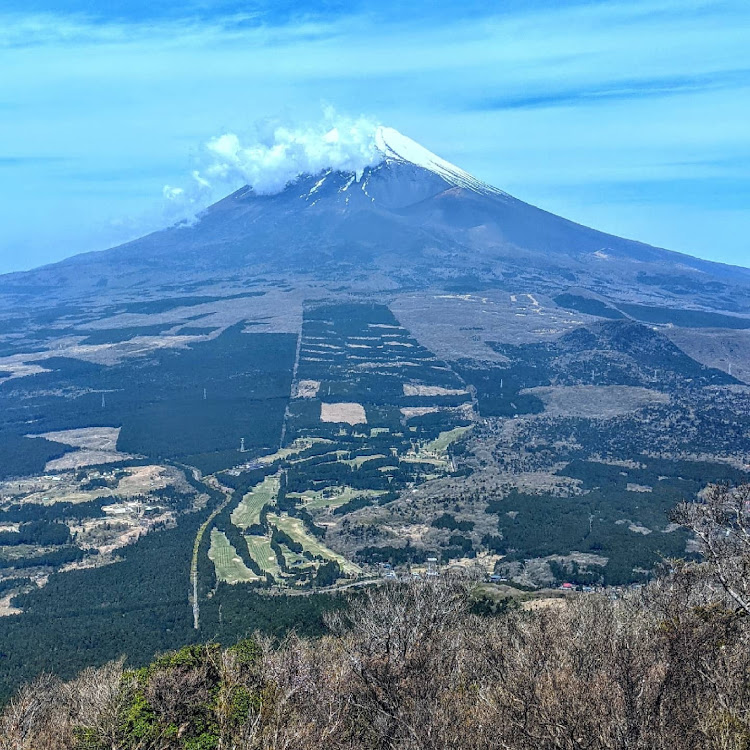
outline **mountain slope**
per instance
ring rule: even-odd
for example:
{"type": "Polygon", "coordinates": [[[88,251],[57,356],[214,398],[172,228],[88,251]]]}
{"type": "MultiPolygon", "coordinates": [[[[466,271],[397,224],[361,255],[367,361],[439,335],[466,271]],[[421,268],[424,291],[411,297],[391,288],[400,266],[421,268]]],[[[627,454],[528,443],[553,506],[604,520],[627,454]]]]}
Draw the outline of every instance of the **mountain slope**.
{"type": "Polygon", "coordinates": [[[1,695],[37,671],[76,668],[126,655],[137,664],[154,652],[199,638],[228,639],[261,628],[278,634],[289,619],[316,624],[320,599],[296,595],[353,576],[424,572],[430,557],[537,586],[569,582],[620,586],[645,579],[658,562],[690,552],[666,514],[678,500],[697,496],[708,481],[750,481],[750,271],[713,264],[595,231],[535,208],[477,180],[392,130],[377,133],[378,159],[359,173],[330,170],[298,177],[273,196],[242,188],[206,209],[192,224],[165,229],[116,248],[0,279],[0,521],[6,543],[0,551],[0,611],[1,695]]]}
{"type": "Polygon", "coordinates": [[[0,289],[10,301],[17,292],[32,298],[74,299],[106,288],[109,295],[135,289],[155,290],[177,277],[208,283],[233,273],[235,280],[270,274],[347,284],[354,266],[386,281],[386,288],[440,287],[459,277],[481,288],[488,284],[503,288],[512,280],[549,293],[577,285],[624,300],[633,300],[638,285],[673,305],[689,294],[695,305],[738,312],[750,312],[750,270],[713,263],[609,235],[574,223],[530,205],[480,181],[390,128],[380,128],[375,139],[381,162],[359,174],[328,170],[316,175],[301,175],[275,195],[259,195],[246,186],[204,210],[193,224],[171,227],[106,251],[76,256],[53,266],[0,278],[0,289]]]}

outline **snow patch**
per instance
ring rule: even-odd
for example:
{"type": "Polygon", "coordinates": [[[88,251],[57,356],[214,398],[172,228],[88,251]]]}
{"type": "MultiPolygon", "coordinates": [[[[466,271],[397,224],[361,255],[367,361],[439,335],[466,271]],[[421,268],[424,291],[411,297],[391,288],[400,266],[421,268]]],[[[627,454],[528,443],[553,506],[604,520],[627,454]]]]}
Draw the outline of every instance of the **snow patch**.
{"type": "Polygon", "coordinates": [[[195,212],[219,197],[244,185],[249,186],[256,195],[279,193],[304,175],[316,175],[317,181],[309,191],[301,195],[302,200],[318,199],[317,193],[332,172],[343,172],[351,177],[339,192],[346,192],[356,181],[365,195],[374,200],[367,190],[369,176],[382,164],[409,164],[437,175],[450,186],[468,189],[479,194],[509,197],[505,193],[479,180],[465,171],[438,156],[393,128],[382,126],[367,118],[346,118],[329,108],[319,123],[297,127],[281,126],[256,128],[257,132],[249,136],[241,136],[233,132],[226,132],[209,140],[202,150],[197,168],[192,171],[190,185],[163,187],[163,195],[171,210],[195,217],[195,212]]]}
{"type": "Polygon", "coordinates": [[[375,132],[375,144],[378,150],[385,156],[386,162],[390,161],[411,164],[433,172],[450,184],[457,187],[466,188],[481,194],[499,195],[508,196],[504,192],[483,182],[456,166],[441,158],[411,139],[392,128],[381,126],[375,132]]]}

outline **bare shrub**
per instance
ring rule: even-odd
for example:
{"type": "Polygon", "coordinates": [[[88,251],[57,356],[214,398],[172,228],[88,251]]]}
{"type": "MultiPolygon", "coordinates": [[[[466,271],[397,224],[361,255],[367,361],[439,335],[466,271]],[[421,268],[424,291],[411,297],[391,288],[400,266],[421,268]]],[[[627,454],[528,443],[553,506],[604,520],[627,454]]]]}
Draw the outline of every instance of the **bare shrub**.
{"type": "Polygon", "coordinates": [[[709,485],[703,493],[700,502],[682,502],[672,512],[672,520],[693,532],[699,540],[707,573],[717,581],[745,614],[750,614],[750,484],[734,487],[725,484],[709,485]]]}
{"type": "Polygon", "coordinates": [[[704,562],[676,562],[650,585],[623,595],[583,594],[568,598],[558,607],[485,616],[472,614],[473,580],[448,576],[432,580],[374,586],[354,597],[348,610],[328,617],[331,634],[313,641],[291,635],[279,643],[261,636],[223,651],[217,645],[193,646],[159,658],[147,669],[123,673],[121,662],[86,671],[69,684],[44,676],[19,692],[0,717],[0,750],[173,750],[192,748],[219,750],[646,750],[748,750],[750,746],[750,623],[743,604],[747,597],[746,490],[711,489],[696,507],[680,506],[675,516],[698,533],[707,553],[704,562]]]}

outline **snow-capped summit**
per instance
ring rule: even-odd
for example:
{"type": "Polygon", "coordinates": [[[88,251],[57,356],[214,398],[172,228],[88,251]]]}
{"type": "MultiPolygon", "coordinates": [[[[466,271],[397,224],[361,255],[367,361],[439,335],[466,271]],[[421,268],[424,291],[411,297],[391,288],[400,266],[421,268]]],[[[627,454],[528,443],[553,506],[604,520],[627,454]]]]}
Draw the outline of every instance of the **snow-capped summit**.
{"type": "Polygon", "coordinates": [[[319,205],[327,199],[348,207],[374,205],[389,210],[402,209],[456,188],[467,191],[475,196],[506,199],[510,197],[506,193],[479,180],[467,172],[441,158],[418,143],[392,128],[381,126],[376,129],[373,138],[374,154],[369,165],[356,172],[330,168],[315,175],[301,174],[288,186],[289,193],[304,199],[309,206],[319,205]]]}
{"type": "Polygon", "coordinates": [[[334,280],[343,289],[347,283],[384,284],[390,289],[412,289],[449,284],[453,288],[482,288],[526,279],[548,291],[573,286],[600,289],[616,284],[627,290],[645,277],[678,289],[676,278],[691,289],[700,288],[703,278],[726,279],[749,274],[593,230],[544,211],[488,185],[390,127],[373,128],[363,161],[312,162],[307,171],[294,174],[280,191],[262,193],[247,185],[202,211],[193,223],[174,226],[102,253],[75,257],[60,267],[87,266],[85,277],[102,284],[129,283],[159,272],[168,280],[176,274],[228,274],[232,278],[253,273],[299,275],[307,280],[334,280]]]}
{"type": "Polygon", "coordinates": [[[391,162],[404,163],[425,169],[439,176],[451,186],[469,189],[482,194],[507,195],[502,191],[479,180],[470,174],[433,153],[415,141],[390,127],[381,126],[376,129],[375,140],[376,149],[383,154],[386,163],[391,162]]]}

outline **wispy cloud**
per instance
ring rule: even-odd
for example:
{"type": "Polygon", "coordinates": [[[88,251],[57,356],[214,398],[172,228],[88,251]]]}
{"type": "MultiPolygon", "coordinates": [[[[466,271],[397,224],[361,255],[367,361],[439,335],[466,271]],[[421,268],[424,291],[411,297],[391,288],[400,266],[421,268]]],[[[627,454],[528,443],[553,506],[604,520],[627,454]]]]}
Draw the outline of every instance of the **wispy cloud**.
{"type": "Polygon", "coordinates": [[[0,155],[0,168],[22,168],[34,165],[46,165],[67,162],[68,158],[53,156],[6,156],[0,155]]]}
{"type": "MultiPolygon", "coordinates": [[[[316,118],[323,101],[398,128],[450,160],[525,199],[613,230],[643,185],[678,205],[682,194],[693,225],[704,220],[694,195],[704,195],[706,223],[748,173],[736,166],[750,150],[747,122],[750,117],[750,8],[744,0],[657,0],[560,2],[510,0],[502,4],[444,2],[405,11],[392,0],[324,3],[276,2],[238,3],[191,0],[182,6],[163,0],[113,0],[106,15],[84,0],[9,0],[0,16],[0,99],[8,114],[0,119],[0,150],[14,179],[0,184],[1,247],[20,237],[33,252],[26,264],[104,245],[111,235],[89,231],[92,221],[107,224],[107,217],[146,214],[149,220],[124,223],[134,234],[159,225],[155,210],[165,184],[184,187],[184,176],[202,166],[202,145],[215,134],[238,133],[240,152],[249,147],[246,134],[251,123],[270,117],[303,122],[316,118]],[[45,235],[37,216],[42,214],[58,224],[45,235]],[[66,161],[44,162],[52,154],[66,161]]],[[[740,234],[716,228],[716,241],[711,246],[674,231],[675,243],[666,243],[675,214],[665,212],[658,241],[698,253],[721,253],[730,261],[747,251],[740,234]]],[[[660,201],[654,200],[646,222],[630,214],[631,234],[647,241],[656,234],[660,201]]]]}
{"type": "Polygon", "coordinates": [[[504,96],[477,101],[474,106],[478,109],[497,110],[568,106],[600,105],[602,102],[672,96],[725,89],[735,89],[739,86],[750,86],[750,68],[689,76],[675,75],[658,78],[643,77],[613,82],[593,82],[587,86],[576,89],[567,89],[560,87],[555,90],[528,95],[504,96]]]}

